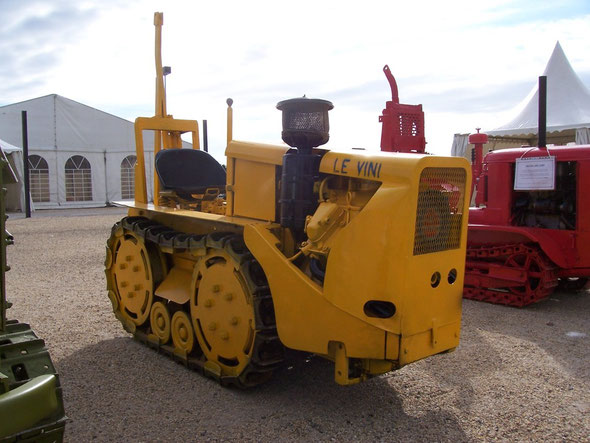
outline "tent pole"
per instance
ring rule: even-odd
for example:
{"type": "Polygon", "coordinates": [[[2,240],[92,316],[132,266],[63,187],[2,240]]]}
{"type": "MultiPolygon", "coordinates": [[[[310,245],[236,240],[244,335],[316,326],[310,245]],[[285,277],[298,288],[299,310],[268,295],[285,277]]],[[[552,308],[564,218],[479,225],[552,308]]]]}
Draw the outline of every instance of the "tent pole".
{"type": "Polygon", "coordinates": [[[22,131],[23,153],[23,169],[24,181],[25,203],[25,209],[26,219],[31,217],[30,190],[29,175],[28,148],[28,140],[27,117],[27,111],[23,110],[21,113],[22,121],[22,131]]]}

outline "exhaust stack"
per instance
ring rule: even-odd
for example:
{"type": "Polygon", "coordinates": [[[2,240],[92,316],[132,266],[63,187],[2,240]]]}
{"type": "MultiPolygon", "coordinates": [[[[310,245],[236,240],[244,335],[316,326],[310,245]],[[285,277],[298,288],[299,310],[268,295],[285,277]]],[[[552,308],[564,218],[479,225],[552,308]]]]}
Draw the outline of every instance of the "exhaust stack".
{"type": "Polygon", "coordinates": [[[546,128],[547,106],[547,76],[540,76],[539,79],[539,88],[538,86],[539,95],[538,112],[539,110],[538,121],[538,147],[542,149],[546,149],[546,128]]]}

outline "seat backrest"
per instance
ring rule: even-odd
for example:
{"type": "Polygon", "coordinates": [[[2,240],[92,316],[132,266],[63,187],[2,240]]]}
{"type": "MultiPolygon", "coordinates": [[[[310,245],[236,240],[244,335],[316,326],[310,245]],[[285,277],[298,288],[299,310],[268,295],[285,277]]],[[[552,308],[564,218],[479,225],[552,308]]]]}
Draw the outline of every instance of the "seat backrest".
{"type": "Polygon", "coordinates": [[[226,183],[226,173],[224,168],[211,155],[204,151],[192,149],[164,149],[157,153],[155,159],[155,168],[161,184],[162,189],[174,190],[178,192],[189,193],[201,193],[208,187],[224,187],[226,183]]]}

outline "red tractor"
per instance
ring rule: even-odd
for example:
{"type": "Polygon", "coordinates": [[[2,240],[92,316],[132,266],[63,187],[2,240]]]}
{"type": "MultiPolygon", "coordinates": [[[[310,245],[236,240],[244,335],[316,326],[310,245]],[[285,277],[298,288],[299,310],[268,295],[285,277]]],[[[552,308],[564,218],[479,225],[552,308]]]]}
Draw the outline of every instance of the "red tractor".
{"type": "Polygon", "coordinates": [[[523,307],[547,297],[560,284],[569,289],[582,289],[590,276],[590,208],[588,191],[590,187],[590,146],[572,146],[546,147],[546,78],[541,76],[539,84],[539,146],[502,150],[488,153],[482,161],[482,147],[487,141],[487,135],[478,133],[470,135],[469,142],[475,145],[472,158],[472,190],[476,186],[475,207],[470,207],[464,298],[519,307],[523,307]]]}
{"type": "MultiPolygon", "coordinates": [[[[475,207],[470,208],[464,294],[465,298],[518,307],[523,307],[547,297],[559,285],[571,290],[583,289],[590,276],[590,196],[584,192],[590,189],[590,146],[574,146],[546,147],[546,77],[540,77],[539,84],[539,147],[524,147],[491,152],[482,158],[483,144],[487,143],[487,135],[478,132],[469,136],[469,143],[475,145],[472,158],[472,196],[475,190],[475,207]]],[[[392,91],[392,100],[388,101],[379,120],[383,123],[381,150],[398,152],[421,153],[425,152],[424,117],[421,106],[399,104],[397,85],[387,65],[384,70],[392,91]]],[[[432,224],[438,226],[437,210],[433,207],[432,224]]],[[[448,204],[452,205],[454,190],[448,189],[448,204]]]]}

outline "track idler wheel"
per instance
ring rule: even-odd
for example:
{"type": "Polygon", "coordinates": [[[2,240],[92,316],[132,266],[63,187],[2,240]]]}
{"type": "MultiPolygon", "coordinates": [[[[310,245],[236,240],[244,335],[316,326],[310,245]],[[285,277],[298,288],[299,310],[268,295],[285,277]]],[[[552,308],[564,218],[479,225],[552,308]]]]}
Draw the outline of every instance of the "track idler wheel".
{"type": "Polygon", "coordinates": [[[146,242],[136,234],[123,228],[119,222],[112,228],[112,234],[107,243],[107,255],[105,263],[105,271],[109,293],[115,313],[126,329],[132,332],[136,326],[144,324],[150,315],[154,294],[154,289],[164,276],[164,265],[163,258],[156,247],[146,242]]]}
{"type": "Polygon", "coordinates": [[[508,257],[505,263],[506,266],[522,269],[526,272],[527,280],[523,286],[514,286],[509,288],[510,292],[516,296],[512,304],[516,306],[522,307],[540,300],[548,296],[554,289],[557,284],[557,281],[549,263],[540,254],[535,248],[526,248],[526,251],[515,253],[508,257]]]}

